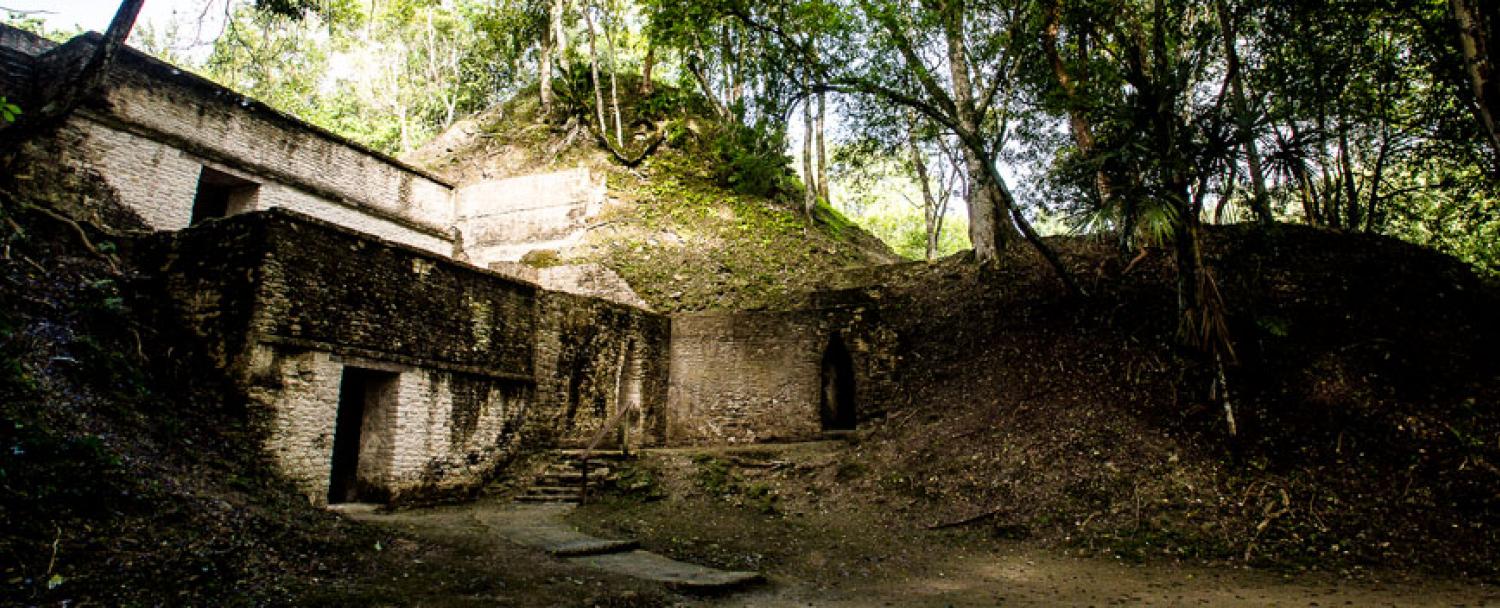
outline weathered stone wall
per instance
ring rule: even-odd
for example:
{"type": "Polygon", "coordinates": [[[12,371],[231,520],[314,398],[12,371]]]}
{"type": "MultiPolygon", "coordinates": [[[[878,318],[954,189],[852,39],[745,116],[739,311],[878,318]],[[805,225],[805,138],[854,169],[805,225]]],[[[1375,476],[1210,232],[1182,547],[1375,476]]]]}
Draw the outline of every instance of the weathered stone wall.
{"type": "Polygon", "coordinates": [[[633,447],[662,445],[666,437],[666,404],[671,331],[669,318],[605,300],[546,291],[541,299],[536,347],[538,403],[545,405],[546,428],[554,430],[556,444],[577,447],[584,446],[597,437],[602,439],[601,445],[633,447]],[[627,404],[634,404],[619,426],[601,435],[599,429],[627,404]]]}
{"type": "Polygon", "coordinates": [[[818,412],[821,387],[820,370],[825,321],[816,313],[800,312],[708,313],[676,315],[672,324],[668,438],[672,444],[732,443],[813,438],[822,432],[818,412]]]}
{"type": "MultiPolygon", "coordinates": [[[[76,143],[61,160],[99,172],[117,191],[122,202],[137,211],[154,229],[175,230],[188,226],[200,174],[204,166],[247,179],[260,187],[244,211],[282,206],[397,242],[446,255],[455,255],[452,186],[434,176],[285,115],[206,80],[127,48],[110,70],[104,91],[69,118],[66,125],[76,143]]],[[[25,70],[51,77],[35,79],[33,96],[45,93],[78,69],[99,40],[97,34],[87,34],[34,57],[26,57],[27,40],[0,30],[7,53],[0,55],[0,77],[25,70]]]]}
{"type": "Polygon", "coordinates": [[[835,335],[843,343],[851,359],[856,423],[884,414],[869,404],[886,403],[898,388],[891,382],[898,364],[896,335],[879,320],[878,307],[863,291],[820,294],[811,298],[817,306],[801,310],[733,313],[714,312],[676,315],[672,323],[667,437],[670,444],[718,444],[812,439],[822,435],[823,357],[835,335]]]}
{"type": "Polygon", "coordinates": [[[245,211],[286,208],[396,242],[445,255],[453,253],[453,240],[435,228],[426,228],[353,206],[333,202],[307,190],[275,180],[274,176],[243,170],[243,165],[236,162],[218,162],[148,136],[108,126],[97,120],[97,115],[83,114],[69,119],[66,130],[78,133],[79,145],[69,151],[67,160],[96,170],[115,188],[124,203],[139,213],[153,229],[176,230],[188,226],[200,175],[204,166],[260,184],[245,211]]]}
{"type": "Polygon", "coordinates": [[[261,339],[350,354],[402,361],[426,367],[526,380],[532,379],[532,337],[536,330],[536,287],[429,254],[372,239],[349,229],[276,211],[266,216],[268,258],[261,270],[261,293],[254,330],[261,339]]]}
{"type": "Polygon", "coordinates": [[[216,223],[210,228],[181,232],[171,236],[162,235],[135,247],[133,255],[137,264],[152,273],[150,289],[165,296],[159,306],[167,312],[159,323],[176,325],[197,338],[216,366],[237,375],[256,338],[251,334],[255,304],[259,297],[259,278],[265,258],[265,223],[257,218],[244,217],[216,223]]]}
{"type": "Polygon", "coordinates": [[[579,239],[586,228],[586,220],[598,212],[603,203],[605,190],[602,183],[595,182],[586,168],[497,180],[487,180],[461,187],[455,192],[456,224],[463,237],[465,250],[476,265],[487,266],[492,262],[515,261],[527,252],[536,249],[563,247],[579,239]]]}
{"type": "Polygon", "coordinates": [[[394,374],[392,406],[365,412],[359,467],[361,483],[378,491],[360,499],[409,500],[435,493],[464,492],[490,479],[520,449],[584,441],[624,403],[636,403],[627,440],[634,446],[659,444],[664,433],[668,321],[665,317],[597,299],[541,291],[538,287],[283,210],[237,216],[161,237],[138,252],[139,262],[158,271],[159,286],[173,297],[177,321],[206,343],[239,384],[258,417],[267,420],[267,448],[283,471],[317,504],[327,500],[341,385],[346,367],[394,374]]]}
{"type": "Polygon", "coordinates": [[[409,366],[277,345],[260,344],[253,353],[248,390],[252,402],[270,412],[271,423],[266,447],[284,472],[317,504],[325,501],[329,486],[335,423],[338,415],[340,384],[346,366],[397,373],[392,410],[365,417],[359,475],[363,484],[376,490],[361,499],[399,501],[434,493],[462,492],[487,479],[521,447],[518,441],[531,400],[530,387],[524,383],[496,381],[491,378],[409,366]]]}

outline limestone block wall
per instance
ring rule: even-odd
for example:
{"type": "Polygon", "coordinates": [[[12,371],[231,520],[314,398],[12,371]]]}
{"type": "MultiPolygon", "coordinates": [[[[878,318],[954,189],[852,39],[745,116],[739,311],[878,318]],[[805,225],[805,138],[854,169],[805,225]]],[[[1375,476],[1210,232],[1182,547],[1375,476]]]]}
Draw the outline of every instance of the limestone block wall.
{"type": "MultiPolygon", "coordinates": [[[[454,255],[452,186],[439,178],[287,116],[190,73],[128,49],[119,55],[101,94],[69,118],[68,127],[84,136],[65,160],[99,171],[118,192],[122,202],[134,209],[155,229],[176,230],[188,226],[200,173],[205,166],[243,178],[260,186],[248,211],[282,206],[390,240],[444,255],[454,255]]],[[[64,76],[91,52],[98,35],[88,33],[32,59],[36,73],[64,76]]]]}
{"type": "Polygon", "coordinates": [[[335,203],[303,189],[238,169],[239,164],[214,162],[167,143],[128,131],[112,128],[84,114],[68,120],[68,129],[80,133],[79,144],[69,152],[71,161],[95,169],[118,192],[122,202],[137,212],[151,227],[164,230],[179,230],[188,226],[200,175],[205,166],[258,183],[252,203],[245,211],[286,208],[399,243],[444,255],[452,254],[454,245],[451,237],[434,230],[427,230],[343,204],[335,203]]]}
{"type": "Polygon", "coordinates": [[[348,229],[279,210],[264,215],[266,258],[262,265],[255,331],[263,339],[356,355],[371,354],[416,365],[523,380],[532,380],[532,337],[537,328],[536,287],[423,252],[372,239],[348,229]]]}
{"type": "Polygon", "coordinates": [[[603,203],[605,191],[604,185],[594,180],[587,169],[582,167],[571,170],[497,180],[487,180],[461,187],[455,192],[456,226],[463,236],[464,248],[475,265],[486,266],[492,262],[515,261],[530,250],[563,247],[581,238],[588,218],[598,213],[603,203]]]}
{"type": "Polygon", "coordinates": [[[545,291],[539,301],[539,328],[536,339],[537,400],[545,420],[541,425],[553,434],[548,443],[580,448],[596,437],[603,437],[605,447],[644,447],[664,445],[666,438],[666,405],[671,332],[671,322],[667,317],[621,304],[588,297],[545,291]],[[614,429],[600,436],[600,428],[627,404],[635,405],[624,418],[623,431],[614,429]]]}
{"type": "Polygon", "coordinates": [[[847,355],[852,392],[853,421],[858,425],[884,414],[883,405],[900,399],[900,387],[894,380],[900,364],[900,337],[882,321],[878,298],[863,289],[811,294],[809,307],[800,310],[729,313],[716,312],[675,315],[671,324],[670,385],[667,400],[667,441],[674,446],[813,439],[824,432],[825,356],[836,339],[847,355]]]}
{"type": "Polygon", "coordinates": [[[358,454],[359,500],[409,500],[437,493],[465,492],[492,478],[518,451],[561,443],[579,444],[624,404],[636,404],[625,439],[631,446],[658,445],[663,437],[669,322],[666,317],[598,299],[561,294],[285,210],[240,215],[162,236],[133,252],[143,267],[156,269],[158,287],[171,298],[174,322],[202,341],[239,386],[257,419],[266,420],[265,446],[284,475],[295,481],[315,504],[327,500],[335,468],[341,392],[351,368],[388,376],[394,398],[365,401],[358,454]]]}
{"type": "Polygon", "coordinates": [[[252,404],[269,412],[270,425],[266,447],[285,474],[316,504],[325,504],[330,482],[335,425],[338,414],[340,385],[346,366],[396,373],[392,411],[366,412],[358,470],[361,483],[375,492],[362,495],[360,500],[397,501],[432,492],[460,491],[488,477],[518,449],[516,438],[521,429],[530,397],[529,388],[515,382],[500,382],[481,377],[288,347],[260,344],[253,352],[248,390],[252,404]]]}
{"type": "Polygon", "coordinates": [[[818,411],[821,388],[821,356],[827,341],[825,319],[817,312],[797,311],[790,312],[708,313],[678,315],[673,318],[667,437],[673,444],[705,444],[807,439],[819,435],[822,429],[818,411]]]}

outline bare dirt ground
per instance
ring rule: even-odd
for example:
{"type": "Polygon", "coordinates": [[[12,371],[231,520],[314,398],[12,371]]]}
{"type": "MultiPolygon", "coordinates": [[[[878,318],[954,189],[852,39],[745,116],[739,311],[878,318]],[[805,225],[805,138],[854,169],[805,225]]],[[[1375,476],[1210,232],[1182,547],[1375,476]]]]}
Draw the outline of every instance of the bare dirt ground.
{"type": "MultiPolygon", "coordinates": [[[[537,606],[867,607],[887,606],[1500,606],[1500,589],[1488,584],[1415,577],[1399,573],[1363,573],[1354,578],[1325,573],[1282,575],[1269,572],[1157,562],[1127,565],[1104,559],[1062,556],[1059,552],[1014,541],[971,544],[941,533],[888,535],[868,529],[868,522],[815,516],[766,520],[765,546],[743,545],[735,526],[753,521],[739,506],[721,505],[728,518],[706,519],[694,507],[678,511],[679,519],[706,523],[701,532],[724,531],[727,544],[700,538],[727,557],[736,552],[774,551],[785,528],[816,524],[814,544],[843,537],[850,551],[834,554],[838,547],[814,549],[790,559],[766,563],[769,583],[740,592],[711,598],[680,595],[646,583],[583,568],[511,543],[479,523],[512,506],[504,501],[483,501],[465,505],[408,510],[393,514],[358,517],[364,521],[389,526],[437,545],[458,547],[476,558],[476,570],[484,570],[483,552],[505,555],[503,560],[487,561],[497,577],[516,579],[520,565],[535,570],[534,589],[472,595],[460,587],[407,595],[419,605],[473,605],[469,601],[497,600],[537,606]]],[[[668,504],[657,513],[631,512],[637,518],[674,516],[668,504]]],[[[591,518],[604,507],[594,505],[575,513],[574,520],[591,518]]],[[[646,537],[647,545],[671,544],[672,539],[646,537]]],[[[409,586],[393,584],[388,592],[409,586]]]]}
{"type": "Polygon", "coordinates": [[[1342,580],[1326,576],[1280,577],[1269,573],[1160,564],[1127,566],[1096,559],[1062,557],[1045,550],[1017,546],[986,554],[960,551],[931,566],[937,571],[911,576],[891,572],[888,578],[856,580],[845,584],[837,577],[821,580],[773,579],[772,587],[730,598],[713,605],[754,607],[809,606],[1364,606],[1500,606],[1500,591],[1485,585],[1466,585],[1443,581],[1415,581],[1342,580]]]}
{"type": "Polygon", "coordinates": [[[1352,567],[1329,571],[1273,571],[1182,559],[1167,555],[1132,563],[1078,547],[1062,548],[1027,539],[1000,538],[993,527],[973,525],[931,530],[922,513],[905,507],[899,497],[863,497],[831,490],[816,480],[838,476],[840,444],[826,442],[775,447],[757,446],[735,449],[653,451],[622,476],[617,490],[569,513],[564,524],[603,538],[638,538],[644,548],[676,559],[725,569],[761,571],[769,582],[735,593],[707,597],[678,594],[658,586],[585,568],[515,544],[494,526],[484,526],[515,507],[496,498],[463,505],[408,510],[361,519],[400,530],[425,542],[498,552],[506,556],[503,576],[513,578],[520,563],[543,574],[531,582],[577,581],[576,586],[550,585],[546,593],[512,593],[508,599],[534,606],[722,606],[726,607],[859,606],[1500,606],[1500,588],[1487,581],[1456,579],[1422,573],[1352,567]]]}

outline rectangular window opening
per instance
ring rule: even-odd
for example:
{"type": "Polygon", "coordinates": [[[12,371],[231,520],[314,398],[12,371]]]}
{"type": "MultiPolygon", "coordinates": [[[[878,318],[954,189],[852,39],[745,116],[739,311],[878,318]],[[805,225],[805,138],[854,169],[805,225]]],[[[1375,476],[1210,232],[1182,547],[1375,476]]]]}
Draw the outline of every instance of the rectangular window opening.
{"type": "Polygon", "coordinates": [[[252,210],[255,206],[259,187],[257,183],[204,166],[201,171],[192,211],[190,225],[196,225],[206,220],[226,217],[252,210]]]}

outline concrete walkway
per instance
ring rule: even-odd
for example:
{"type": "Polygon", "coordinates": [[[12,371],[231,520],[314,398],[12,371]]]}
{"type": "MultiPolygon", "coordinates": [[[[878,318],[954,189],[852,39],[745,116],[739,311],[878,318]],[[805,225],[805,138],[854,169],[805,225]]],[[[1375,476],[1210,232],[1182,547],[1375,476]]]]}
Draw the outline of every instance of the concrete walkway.
{"type": "MultiPolygon", "coordinates": [[[[468,516],[495,535],[520,545],[542,550],[561,559],[601,570],[661,583],[677,591],[707,593],[734,590],[765,580],[761,573],[721,570],[674,560],[661,555],[638,549],[637,541],[602,539],[581,533],[562,520],[574,506],[566,504],[507,504],[487,503],[474,505],[468,516]]],[[[421,511],[407,511],[390,514],[348,510],[343,513],[352,518],[374,523],[407,521],[421,517],[421,511]]]]}

